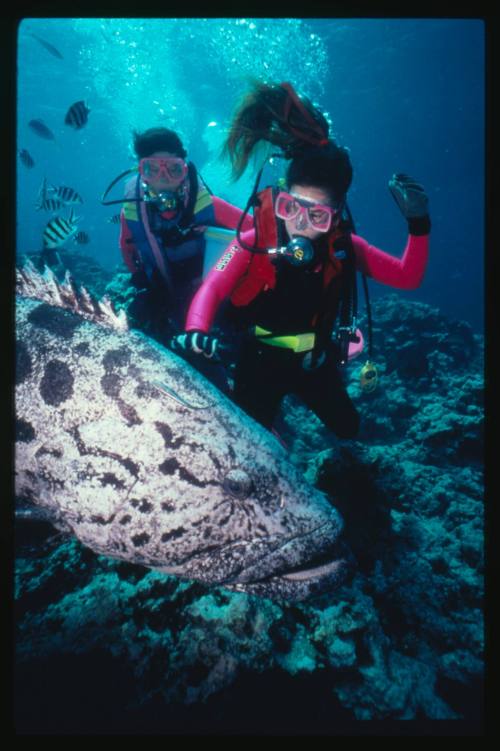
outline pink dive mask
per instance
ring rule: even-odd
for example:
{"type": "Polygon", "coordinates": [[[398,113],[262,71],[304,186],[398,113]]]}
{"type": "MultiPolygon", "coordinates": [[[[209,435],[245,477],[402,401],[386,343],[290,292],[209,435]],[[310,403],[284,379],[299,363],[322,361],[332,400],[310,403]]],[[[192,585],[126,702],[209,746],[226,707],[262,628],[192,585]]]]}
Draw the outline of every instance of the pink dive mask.
{"type": "Polygon", "coordinates": [[[184,159],[177,157],[168,157],[164,158],[156,157],[148,157],[140,160],[139,165],[139,171],[142,177],[147,180],[148,178],[156,180],[163,178],[171,181],[180,183],[187,174],[188,168],[184,159]]]}
{"type": "Polygon", "coordinates": [[[300,214],[300,219],[304,228],[309,227],[323,233],[330,229],[333,217],[339,213],[337,209],[327,205],[317,204],[313,201],[300,196],[296,194],[290,194],[282,191],[278,194],[275,204],[275,212],[276,216],[286,221],[295,220],[300,214]]]}

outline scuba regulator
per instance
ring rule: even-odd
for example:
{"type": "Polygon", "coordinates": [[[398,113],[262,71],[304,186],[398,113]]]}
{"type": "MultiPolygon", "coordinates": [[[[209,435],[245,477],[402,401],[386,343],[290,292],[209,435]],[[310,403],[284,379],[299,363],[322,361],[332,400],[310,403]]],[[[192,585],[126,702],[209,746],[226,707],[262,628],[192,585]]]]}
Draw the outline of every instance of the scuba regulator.
{"type": "Polygon", "coordinates": [[[271,256],[276,258],[281,257],[285,258],[291,265],[296,267],[301,266],[306,266],[311,263],[315,255],[314,249],[312,243],[308,238],[301,236],[293,236],[287,245],[277,248],[269,248],[266,252],[271,256]]]}
{"type": "Polygon", "coordinates": [[[141,180],[141,187],[143,190],[143,199],[145,203],[149,203],[156,206],[160,212],[171,211],[176,211],[183,206],[186,195],[186,185],[182,184],[179,188],[174,191],[161,191],[157,193],[153,191],[147,182],[141,180]]]}

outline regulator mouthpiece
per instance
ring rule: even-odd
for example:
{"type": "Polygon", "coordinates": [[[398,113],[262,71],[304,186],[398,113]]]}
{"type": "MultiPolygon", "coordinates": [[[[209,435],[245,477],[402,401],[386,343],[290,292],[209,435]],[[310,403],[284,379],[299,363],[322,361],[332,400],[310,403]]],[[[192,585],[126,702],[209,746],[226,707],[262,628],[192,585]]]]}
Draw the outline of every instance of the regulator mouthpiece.
{"type": "Polygon", "coordinates": [[[282,256],[293,266],[305,266],[311,263],[315,255],[313,246],[311,242],[308,238],[301,236],[294,236],[286,246],[278,248],[272,248],[268,250],[269,255],[282,256]]]}

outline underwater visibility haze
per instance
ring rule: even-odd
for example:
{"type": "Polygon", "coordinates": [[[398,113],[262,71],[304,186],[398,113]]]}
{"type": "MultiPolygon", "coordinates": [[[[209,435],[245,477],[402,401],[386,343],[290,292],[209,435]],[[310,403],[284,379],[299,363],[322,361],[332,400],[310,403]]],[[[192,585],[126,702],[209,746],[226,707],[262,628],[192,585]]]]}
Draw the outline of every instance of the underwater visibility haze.
{"type": "MultiPolygon", "coordinates": [[[[17,464],[22,508],[43,484],[47,523],[19,521],[16,533],[16,612],[15,721],[18,732],[228,732],[337,733],[349,723],[367,720],[450,720],[480,728],[483,710],[484,142],[484,24],[476,19],[25,18],[18,28],[16,257],[21,265],[45,248],[57,250],[62,263],[96,300],[106,294],[118,310],[127,306],[129,277],[118,246],[120,204],[104,207],[99,199],[117,176],[136,165],[131,133],[161,126],[175,130],[212,193],[244,209],[262,160],[235,183],[220,152],[232,116],[251,79],[290,83],[325,112],[335,141],[348,148],[355,175],[347,197],[358,235],[397,257],[403,252],[408,230],[387,187],[393,173],[411,174],[428,192],[431,225],[429,261],[422,284],[415,291],[394,290],[370,281],[375,359],[381,379],[373,395],[362,392],[357,363],[346,366],[347,388],[363,419],[357,440],[337,441],[299,400],[288,396],[281,411],[286,448],[197,375],[186,374],[178,357],[130,328],[105,305],[97,313],[113,331],[98,326],[57,307],[69,289],[25,275],[18,322],[17,464]],[[138,469],[158,464],[165,448],[177,450],[164,472],[141,485],[138,469]],[[180,504],[168,527],[147,513],[161,495],[164,511],[180,504]],[[133,511],[108,525],[115,505],[131,504],[129,484],[134,488],[133,511]],[[106,413],[106,393],[123,385],[116,414],[106,413]],[[44,369],[45,404],[36,404],[32,382],[44,369]],[[186,413],[186,404],[218,403],[213,413],[186,413]],[[61,434],[50,419],[50,409],[65,410],[61,434]],[[85,394],[76,413],[63,403],[74,393],[85,394]],[[226,528],[242,529],[243,542],[223,538],[226,528]],[[174,405],[168,393],[173,382],[185,403],[174,405]],[[187,541],[180,533],[191,524],[197,535],[187,541]],[[249,500],[245,482],[259,491],[249,500]],[[29,296],[48,303],[42,312],[29,296]],[[225,478],[219,487],[213,478],[223,470],[225,478]],[[104,454],[95,447],[107,435],[104,454]],[[307,521],[308,538],[298,534],[307,521]],[[166,558],[157,552],[168,541],[166,558]]],[[[284,176],[284,159],[265,165],[262,187],[284,176]]],[[[111,187],[107,200],[124,197],[124,180],[111,187]]],[[[359,284],[361,329],[368,330],[359,284]]],[[[81,296],[73,312],[90,305],[81,296]]]]}

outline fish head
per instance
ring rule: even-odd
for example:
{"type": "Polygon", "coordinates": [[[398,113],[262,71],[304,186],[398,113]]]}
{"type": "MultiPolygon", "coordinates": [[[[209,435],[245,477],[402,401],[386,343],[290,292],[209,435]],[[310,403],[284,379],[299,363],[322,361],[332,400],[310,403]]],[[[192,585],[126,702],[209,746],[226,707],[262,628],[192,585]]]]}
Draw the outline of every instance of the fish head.
{"type": "Polygon", "coordinates": [[[170,414],[167,422],[157,418],[133,455],[137,458],[147,445],[149,470],[134,486],[117,522],[113,526],[111,543],[128,558],[173,575],[275,599],[300,600],[333,588],[344,579],[350,567],[350,557],[341,540],[343,524],[342,518],[325,494],[307,483],[290,461],[286,452],[276,438],[237,407],[221,397],[216,389],[202,379],[203,383],[196,396],[199,402],[212,398],[215,404],[196,411],[167,401],[157,413],[170,414]],[[176,429],[178,421],[172,414],[177,411],[185,423],[181,432],[176,429]]]}

